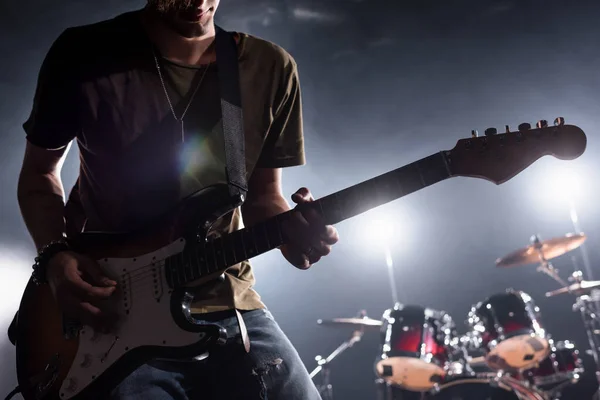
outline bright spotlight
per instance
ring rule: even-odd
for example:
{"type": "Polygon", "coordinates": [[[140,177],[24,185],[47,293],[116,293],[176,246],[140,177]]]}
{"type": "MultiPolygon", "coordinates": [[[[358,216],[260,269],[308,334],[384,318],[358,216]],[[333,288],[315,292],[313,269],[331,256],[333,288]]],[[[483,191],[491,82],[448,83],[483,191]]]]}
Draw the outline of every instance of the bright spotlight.
{"type": "Polygon", "coordinates": [[[390,242],[395,232],[394,227],[394,222],[390,219],[377,218],[370,221],[365,232],[370,243],[371,244],[377,246],[387,246],[390,242]]]}
{"type": "Polygon", "coordinates": [[[549,170],[545,178],[545,194],[550,197],[568,204],[570,204],[582,195],[582,178],[580,172],[571,167],[566,165],[564,165],[554,170],[549,170]]]}

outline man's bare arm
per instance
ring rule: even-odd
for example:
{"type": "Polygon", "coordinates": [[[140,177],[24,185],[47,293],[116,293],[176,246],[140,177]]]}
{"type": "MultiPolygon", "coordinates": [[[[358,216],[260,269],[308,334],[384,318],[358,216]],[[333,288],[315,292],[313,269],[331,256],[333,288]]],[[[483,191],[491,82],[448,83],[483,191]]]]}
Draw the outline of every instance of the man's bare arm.
{"type": "Polygon", "coordinates": [[[62,239],[65,233],[65,222],[64,215],[65,201],[64,190],[60,173],[71,144],[56,150],[47,150],[27,142],[25,154],[18,182],[18,200],[22,216],[30,234],[38,250],[49,243],[53,241],[62,239]]]}
{"type": "Polygon", "coordinates": [[[251,226],[268,218],[290,210],[290,205],[283,196],[281,184],[282,171],[281,168],[256,168],[253,173],[248,183],[248,196],[242,208],[242,213],[244,225],[251,226]]]}

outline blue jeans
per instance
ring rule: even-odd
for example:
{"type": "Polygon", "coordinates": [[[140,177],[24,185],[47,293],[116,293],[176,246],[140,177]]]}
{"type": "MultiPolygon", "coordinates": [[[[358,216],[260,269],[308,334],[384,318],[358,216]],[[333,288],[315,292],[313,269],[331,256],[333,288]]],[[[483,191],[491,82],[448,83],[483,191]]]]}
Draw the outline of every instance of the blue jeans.
{"type": "Polygon", "coordinates": [[[225,345],[212,348],[207,359],[193,362],[178,362],[154,361],[144,365],[132,373],[116,388],[111,392],[110,400],[138,399],[161,400],[321,400],[320,396],[297,352],[280,328],[268,310],[255,310],[242,313],[251,345],[249,354],[244,350],[235,315],[216,322],[227,330],[229,339],[225,345]]]}

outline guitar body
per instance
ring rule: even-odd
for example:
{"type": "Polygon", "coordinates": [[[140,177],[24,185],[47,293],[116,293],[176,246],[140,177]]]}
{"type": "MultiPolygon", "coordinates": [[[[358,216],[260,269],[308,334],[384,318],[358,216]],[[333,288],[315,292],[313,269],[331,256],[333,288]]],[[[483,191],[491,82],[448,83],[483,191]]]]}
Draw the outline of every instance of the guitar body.
{"type": "MultiPolygon", "coordinates": [[[[184,288],[171,288],[165,276],[165,259],[182,252],[188,243],[185,238],[205,237],[215,218],[231,210],[231,206],[220,209],[208,206],[206,193],[185,203],[167,222],[138,234],[119,234],[85,233],[76,239],[77,247],[97,260],[107,275],[118,282],[118,289],[112,296],[110,306],[118,316],[117,329],[109,334],[98,333],[88,326],[72,326],[74,337],[67,339],[63,325],[63,317],[48,285],[37,285],[30,280],[23,295],[18,314],[16,351],[17,355],[17,377],[24,400],[40,399],[88,399],[101,398],[138,367],[153,359],[187,360],[204,353],[212,345],[225,342],[226,331],[216,324],[204,324],[191,317],[189,306],[194,294],[184,288]],[[205,215],[197,210],[213,210],[205,215]],[[190,226],[189,221],[202,221],[190,226]],[[204,199],[199,207],[198,197],[204,199]]],[[[213,275],[202,278],[206,280],[219,276],[213,275]]],[[[213,193],[222,191],[211,189],[213,193]]]]}

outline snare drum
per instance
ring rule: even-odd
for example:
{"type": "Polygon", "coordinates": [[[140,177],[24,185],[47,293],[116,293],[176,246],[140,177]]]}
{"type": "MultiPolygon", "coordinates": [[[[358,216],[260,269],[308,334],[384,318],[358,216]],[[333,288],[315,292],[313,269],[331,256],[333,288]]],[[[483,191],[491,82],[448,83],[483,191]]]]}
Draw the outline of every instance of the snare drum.
{"type": "Polygon", "coordinates": [[[383,316],[382,337],[382,354],[378,357],[375,367],[377,375],[382,378],[389,384],[396,385],[405,389],[415,391],[425,391],[434,387],[436,383],[441,382],[453,364],[454,352],[452,347],[458,340],[455,329],[455,325],[451,317],[445,313],[418,306],[407,306],[397,305],[394,309],[386,310],[383,316]]]}
{"type": "Polygon", "coordinates": [[[568,341],[560,341],[555,344],[550,340],[551,347],[549,356],[540,362],[538,366],[523,372],[523,376],[535,385],[539,387],[551,386],[568,381],[576,384],[584,370],[578,351],[572,343],[568,341]]]}
{"type": "Polygon", "coordinates": [[[549,353],[549,342],[546,334],[541,324],[539,309],[525,292],[510,289],[503,293],[494,295],[472,307],[469,316],[468,322],[474,332],[474,336],[478,338],[478,344],[486,353],[486,361],[491,368],[501,370],[521,370],[532,367],[547,357],[549,353]]]}

